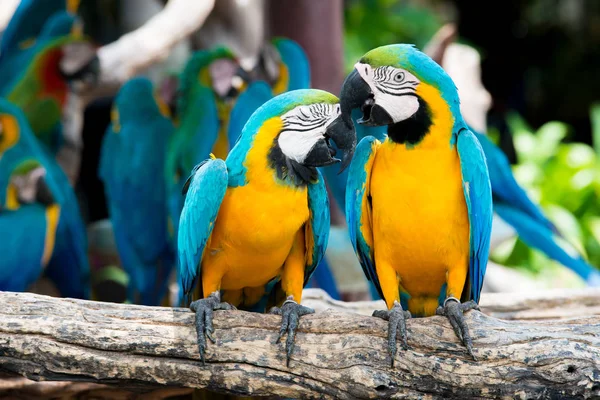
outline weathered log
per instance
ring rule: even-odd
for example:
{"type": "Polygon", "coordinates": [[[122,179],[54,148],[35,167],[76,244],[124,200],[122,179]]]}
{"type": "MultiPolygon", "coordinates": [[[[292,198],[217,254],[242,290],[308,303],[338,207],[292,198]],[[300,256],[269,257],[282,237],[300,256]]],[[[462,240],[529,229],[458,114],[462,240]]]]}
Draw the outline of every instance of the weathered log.
{"type": "MultiPolygon", "coordinates": [[[[529,293],[482,293],[480,304],[483,313],[489,316],[510,320],[536,320],[570,318],[582,316],[600,315],[600,288],[588,288],[584,289],[558,289],[539,291],[533,291],[529,293]]],[[[313,308],[317,311],[324,311],[328,309],[371,316],[374,310],[385,309],[383,300],[375,301],[345,302],[332,299],[327,293],[320,289],[305,289],[303,293],[303,304],[313,308]]]]}
{"type": "Polygon", "coordinates": [[[600,395],[600,317],[596,316],[568,320],[530,321],[503,321],[472,310],[467,317],[474,341],[476,362],[469,358],[444,317],[409,320],[408,325],[410,349],[397,354],[395,370],[389,367],[390,361],[386,351],[387,323],[376,318],[334,311],[323,312],[302,317],[290,366],[286,367],[282,344],[274,344],[280,324],[279,316],[232,311],[215,311],[216,344],[208,343],[206,367],[199,361],[192,313],[186,309],[151,307],[61,299],[27,293],[0,293],[0,371],[20,374],[34,380],[81,381],[117,385],[122,388],[167,386],[204,388],[244,395],[273,395],[296,398],[424,398],[451,397],[526,398],[569,397],[590,398],[600,395]]]}
{"type": "Polygon", "coordinates": [[[160,400],[193,393],[193,388],[171,388],[159,387],[154,389],[150,388],[131,390],[126,390],[114,385],[101,384],[85,382],[51,381],[35,381],[19,376],[4,374],[0,374],[0,398],[5,399],[59,399],[71,398],[84,399],[96,399],[126,400],[138,398],[142,395],[144,400],[160,400]]]}

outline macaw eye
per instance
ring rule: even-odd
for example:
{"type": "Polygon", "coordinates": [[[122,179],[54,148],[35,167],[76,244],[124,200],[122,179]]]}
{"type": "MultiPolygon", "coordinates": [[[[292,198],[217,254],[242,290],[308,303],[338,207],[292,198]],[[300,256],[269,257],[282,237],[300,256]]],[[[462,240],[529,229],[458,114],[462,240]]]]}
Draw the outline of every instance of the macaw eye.
{"type": "Polygon", "coordinates": [[[405,76],[404,72],[399,72],[395,74],[393,78],[394,81],[400,83],[398,82],[402,82],[404,80],[405,76]]]}

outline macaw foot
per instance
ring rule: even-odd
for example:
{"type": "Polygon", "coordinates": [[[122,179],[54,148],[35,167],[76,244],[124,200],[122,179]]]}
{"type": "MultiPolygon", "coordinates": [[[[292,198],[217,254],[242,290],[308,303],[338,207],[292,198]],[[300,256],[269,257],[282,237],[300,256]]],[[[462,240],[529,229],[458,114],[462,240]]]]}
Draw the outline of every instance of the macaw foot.
{"type": "Polygon", "coordinates": [[[215,291],[206,298],[194,301],[190,305],[191,310],[196,313],[195,320],[195,324],[197,332],[197,342],[202,363],[205,365],[205,352],[207,344],[206,338],[208,337],[215,344],[215,340],[212,335],[214,331],[213,322],[213,310],[235,310],[236,308],[231,304],[220,301],[220,291],[215,291]]]}
{"type": "Polygon", "coordinates": [[[403,310],[401,305],[399,302],[395,301],[391,310],[377,310],[373,312],[372,316],[389,321],[388,330],[388,348],[391,359],[391,367],[394,368],[394,362],[397,351],[397,337],[400,336],[402,348],[407,351],[408,347],[407,338],[406,319],[411,319],[411,312],[403,310]]]}
{"type": "Polygon", "coordinates": [[[459,300],[453,297],[450,297],[445,300],[443,307],[438,307],[435,314],[446,316],[449,320],[453,328],[456,335],[467,349],[468,352],[475,361],[477,360],[473,353],[473,349],[472,340],[470,336],[468,327],[464,319],[463,312],[474,309],[479,310],[478,304],[472,300],[464,303],[460,303],[459,300]]]}
{"type": "Polygon", "coordinates": [[[284,334],[287,333],[286,346],[286,366],[289,366],[290,361],[294,346],[294,341],[300,317],[307,314],[311,314],[315,312],[313,309],[301,305],[294,301],[292,296],[289,296],[280,308],[274,307],[268,312],[272,314],[282,315],[282,322],[278,337],[275,343],[279,344],[284,334]]]}

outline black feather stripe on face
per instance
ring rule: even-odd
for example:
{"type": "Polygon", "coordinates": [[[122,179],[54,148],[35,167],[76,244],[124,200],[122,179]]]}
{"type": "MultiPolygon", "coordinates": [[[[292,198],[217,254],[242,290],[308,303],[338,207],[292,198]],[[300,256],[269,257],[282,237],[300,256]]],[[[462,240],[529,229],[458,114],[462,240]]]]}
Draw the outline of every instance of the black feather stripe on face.
{"type": "Polygon", "coordinates": [[[419,107],[416,113],[411,117],[388,126],[388,137],[395,143],[413,146],[421,142],[429,131],[433,123],[431,110],[428,104],[420,97],[416,96],[418,99],[419,107]]]}
{"type": "Polygon", "coordinates": [[[269,165],[274,171],[278,179],[279,179],[295,186],[305,186],[310,182],[317,180],[317,170],[313,167],[306,166],[288,158],[284,155],[278,143],[278,135],[275,139],[272,147],[268,154],[269,165]]]}

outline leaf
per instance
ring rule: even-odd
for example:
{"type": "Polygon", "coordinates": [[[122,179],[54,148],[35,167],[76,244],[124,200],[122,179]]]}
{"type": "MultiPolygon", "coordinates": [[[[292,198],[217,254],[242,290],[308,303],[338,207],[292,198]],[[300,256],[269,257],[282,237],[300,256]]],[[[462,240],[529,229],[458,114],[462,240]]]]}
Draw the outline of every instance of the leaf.
{"type": "Polygon", "coordinates": [[[565,123],[552,121],[554,122],[549,122],[541,126],[536,133],[535,158],[541,162],[545,161],[556,154],[559,144],[567,135],[569,128],[565,123]]]}
{"type": "Polygon", "coordinates": [[[582,254],[587,255],[583,243],[583,232],[579,222],[575,216],[565,208],[555,204],[544,207],[547,216],[557,227],[560,232],[565,236],[566,240],[570,243],[582,254]]]}

